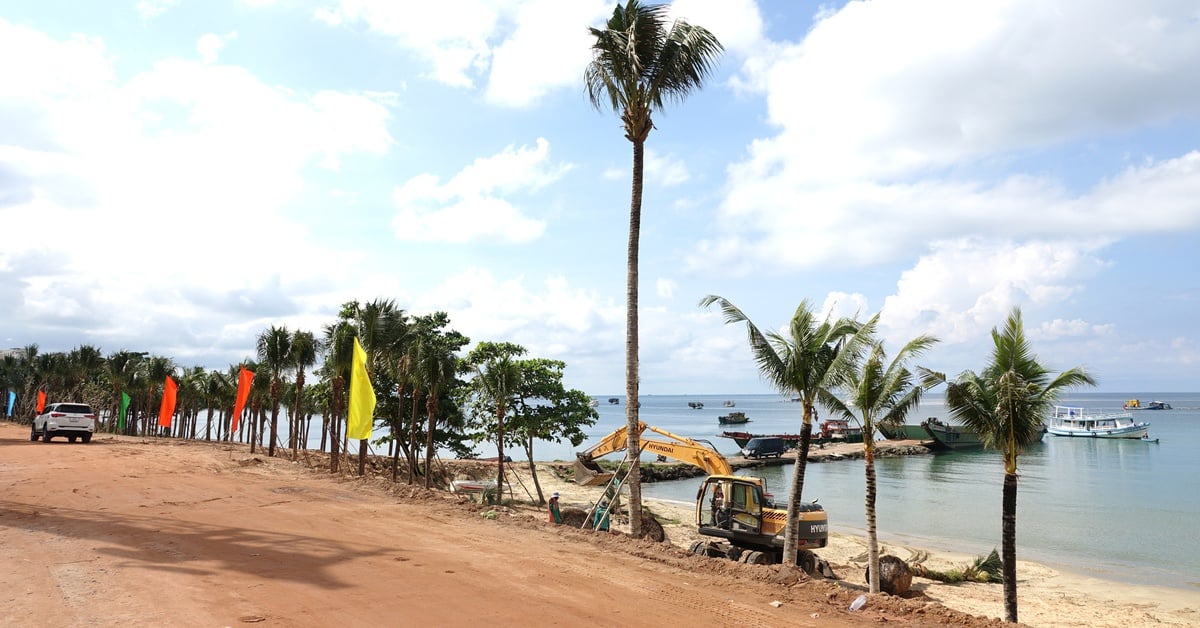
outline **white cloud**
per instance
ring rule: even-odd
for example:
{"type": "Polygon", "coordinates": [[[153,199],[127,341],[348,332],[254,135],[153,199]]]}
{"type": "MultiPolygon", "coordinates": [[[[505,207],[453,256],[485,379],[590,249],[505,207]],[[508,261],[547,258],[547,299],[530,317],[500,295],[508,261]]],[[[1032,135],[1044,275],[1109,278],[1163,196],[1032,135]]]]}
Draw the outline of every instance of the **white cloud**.
{"type": "Polygon", "coordinates": [[[453,19],[447,19],[445,7],[436,4],[420,5],[393,2],[389,0],[341,0],[334,6],[314,10],[315,19],[331,26],[362,24],[375,33],[394,40],[400,46],[411,51],[429,65],[423,74],[432,80],[455,87],[473,89],[486,78],[485,96],[488,102],[511,107],[523,107],[535,104],[549,91],[565,87],[578,87],[590,57],[590,37],[585,26],[598,22],[611,10],[605,0],[582,0],[563,3],[557,0],[466,0],[455,5],[453,19]]]}
{"type": "Polygon", "coordinates": [[[733,273],[763,262],[795,268],[811,268],[832,262],[862,266],[908,259],[924,250],[931,241],[981,234],[1018,239],[1048,239],[1071,233],[1091,247],[1133,234],[1190,229],[1200,225],[1200,206],[1193,201],[1200,195],[1200,151],[1178,157],[1129,168],[1084,193],[1073,195],[1051,180],[1016,174],[993,185],[974,182],[928,179],[905,182],[845,181],[806,185],[783,177],[763,178],[734,169],[731,188],[722,208],[722,239],[701,241],[688,261],[691,268],[733,273]]]}
{"type": "Polygon", "coordinates": [[[881,324],[888,336],[906,340],[922,333],[930,333],[949,343],[977,340],[1000,322],[1014,306],[1025,304],[1042,306],[1070,299],[1079,289],[1083,278],[1095,274],[1105,263],[1095,256],[1099,247],[1072,240],[1045,241],[1020,244],[1004,241],[975,238],[934,243],[928,253],[901,275],[895,294],[886,298],[882,309],[881,324]]]}
{"type": "Polygon", "coordinates": [[[526,242],[540,237],[545,227],[545,222],[526,217],[518,207],[503,197],[534,192],[564,176],[573,166],[565,163],[554,164],[549,161],[549,142],[539,137],[535,147],[507,147],[497,155],[478,159],[458,173],[443,185],[436,175],[422,174],[412,178],[394,190],[393,199],[399,211],[393,222],[398,238],[413,241],[436,241],[461,243],[483,238],[497,238],[509,242],[526,242]]]}
{"type": "Polygon", "coordinates": [[[682,19],[695,26],[703,27],[714,34],[728,52],[742,55],[761,50],[763,43],[763,22],[757,3],[753,0],[676,0],[669,5],[671,17],[678,19],[682,19]]]}
{"type": "Polygon", "coordinates": [[[448,16],[446,7],[435,3],[399,3],[388,0],[341,0],[335,7],[319,9],[314,15],[320,20],[331,25],[362,23],[376,33],[396,40],[399,45],[412,50],[430,64],[429,78],[456,87],[473,88],[474,78],[489,64],[491,53],[488,39],[499,26],[503,11],[510,9],[510,3],[484,0],[463,0],[455,4],[452,16],[448,16]]]}
{"type": "Polygon", "coordinates": [[[607,12],[606,2],[599,0],[563,2],[559,0],[533,0],[519,3],[512,18],[515,27],[511,34],[494,48],[486,96],[490,102],[519,107],[535,104],[544,94],[555,88],[581,85],[585,66],[591,59],[590,47],[592,38],[584,26],[595,22],[607,12]]]}
{"type": "Polygon", "coordinates": [[[678,289],[678,284],[674,280],[667,278],[659,278],[656,282],[656,292],[659,297],[665,299],[673,299],[678,289]]]}
{"type": "Polygon", "coordinates": [[[218,59],[220,52],[228,41],[236,39],[237,35],[237,31],[233,31],[225,35],[220,35],[209,33],[201,36],[197,43],[197,51],[199,52],[204,63],[209,64],[215,63],[218,59]]]}
{"type": "Polygon", "coordinates": [[[147,20],[152,19],[164,13],[171,8],[179,4],[179,0],[139,0],[136,4],[136,9],[143,20],[147,20]]]}
{"type": "Polygon", "coordinates": [[[1095,133],[1116,133],[1182,116],[1193,116],[1200,85],[1179,79],[1200,61],[1200,39],[1194,35],[1194,7],[1169,1],[1097,4],[1080,0],[1049,5],[1037,1],[964,3],[953,0],[929,0],[915,3],[853,2],[816,24],[804,40],[772,55],[752,82],[767,82],[770,120],[781,129],[777,137],[756,142],[751,163],[761,171],[808,181],[905,175],[1014,150],[1048,146],[1095,133]]]}
{"type": "Polygon", "coordinates": [[[27,63],[0,65],[0,103],[30,117],[15,145],[0,144],[0,169],[17,174],[26,193],[0,209],[0,222],[13,231],[56,234],[58,242],[75,242],[48,255],[49,239],[23,237],[6,246],[6,264],[34,266],[37,270],[10,316],[41,328],[92,329],[98,337],[119,339],[161,331],[184,343],[197,341],[180,359],[221,340],[214,334],[198,340],[187,330],[218,328],[238,308],[269,313],[286,310],[361,258],[353,253],[332,256],[322,243],[282,215],[281,208],[301,192],[307,171],[317,164],[329,167],[348,154],[381,154],[389,150],[388,110],[364,95],[329,91],[305,95],[269,86],[244,69],[169,58],[126,80],[118,79],[102,41],[78,37],[62,41],[0,20],[0,56],[27,58],[27,63]],[[283,272],[244,262],[247,256],[292,259],[283,272]],[[65,310],[43,311],[47,302],[74,304],[65,310]],[[89,323],[66,318],[72,310],[89,323]]]}
{"type": "Polygon", "coordinates": [[[506,340],[527,347],[532,356],[569,360],[570,376],[595,382],[613,379],[613,367],[620,364],[623,343],[625,314],[624,305],[601,300],[594,292],[575,287],[566,279],[558,276],[550,277],[537,285],[529,285],[525,277],[499,278],[486,268],[470,268],[447,278],[435,288],[416,297],[412,307],[413,312],[444,310],[450,315],[454,328],[469,337],[472,342],[506,340]]]}
{"type": "Polygon", "coordinates": [[[1028,330],[1029,338],[1049,341],[1063,338],[1101,336],[1113,336],[1115,332],[1115,326],[1108,324],[1095,324],[1079,319],[1066,320],[1062,319],[1056,319],[1049,321],[1045,321],[1040,326],[1028,330]]]}
{"type": "Polygon", "coordinates": [[[686,164],[681,160],[669,155],[661,155],[650,149],[646,149],[644,159],[645,173],[648,180],[664,187],[674,187],[687,182],[690,178],[686,164]]]}

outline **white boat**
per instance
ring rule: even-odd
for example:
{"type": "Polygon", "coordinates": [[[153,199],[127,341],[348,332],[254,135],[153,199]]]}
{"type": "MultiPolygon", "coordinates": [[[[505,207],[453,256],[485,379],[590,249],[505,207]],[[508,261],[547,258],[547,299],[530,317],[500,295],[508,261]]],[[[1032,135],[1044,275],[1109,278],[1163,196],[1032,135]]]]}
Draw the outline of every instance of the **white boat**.
{"type": "Polygon", "coordinates": [[[1046,422],[1047,433],[1057,436],[1103,438],[1147,439],[1149,422],[1136,422],[1129,411],[1101,413],[1091,413],[1080,407],[1064,406],[1056,406],[1054,413],[1046,422]]]}

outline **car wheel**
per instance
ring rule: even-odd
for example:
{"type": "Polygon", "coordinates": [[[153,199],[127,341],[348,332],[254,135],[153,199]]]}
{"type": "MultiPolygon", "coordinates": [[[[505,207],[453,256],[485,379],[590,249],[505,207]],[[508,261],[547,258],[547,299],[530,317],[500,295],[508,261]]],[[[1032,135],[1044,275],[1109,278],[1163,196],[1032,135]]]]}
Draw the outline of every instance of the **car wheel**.
{"type": "Polygon", "coordinates": [[[68,439],[69,443],[75,443],[77,439],[77,437],[75,436],[68,436],[68,439]]]}
{"type": "Polygon", "coordinates": [[[31,424],[31,441],[36,442],[34,441],[38,441],[39,435],[36,430],[36,426],[31,424]]]}
{"type": "Polygon", "coordinates": [[[81,436],[82,443],[86,444],[89,443],[92,437],[92,434],[85,434],[81,436]]]}
{"type": "Polygon", "coordinates": [[[51,442],[52,436],[48,429],[44,428],[43,430],[42,437],[43,442],[47,443],[51,442]]]}

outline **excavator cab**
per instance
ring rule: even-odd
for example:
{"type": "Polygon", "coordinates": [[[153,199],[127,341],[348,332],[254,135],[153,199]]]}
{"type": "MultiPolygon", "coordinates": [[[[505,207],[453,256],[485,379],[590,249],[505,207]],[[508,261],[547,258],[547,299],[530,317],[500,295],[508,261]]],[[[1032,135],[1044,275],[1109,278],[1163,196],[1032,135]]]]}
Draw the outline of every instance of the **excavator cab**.
{"type": "Polygon", "coordinates": [[[756,483],[729,476],[711,476],[700,487],[697,504],[697,526],[701,528],[713,528],[735,534],[761,535],[763,526],[763,497],[761,487],[756,483]]]}

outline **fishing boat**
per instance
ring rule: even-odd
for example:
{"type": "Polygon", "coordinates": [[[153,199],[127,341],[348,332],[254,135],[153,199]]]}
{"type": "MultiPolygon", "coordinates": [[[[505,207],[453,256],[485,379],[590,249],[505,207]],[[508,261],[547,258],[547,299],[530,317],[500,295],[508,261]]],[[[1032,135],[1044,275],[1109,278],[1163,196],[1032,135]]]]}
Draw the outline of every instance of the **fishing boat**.
{"type": "Polygon", "coordinates": [[[731,400],[727,400],[723,402],[723,407],[735,407],[735,401],[731,400]]]}
{"type": "Polygon", "coordinates": [[[858,443],[863,441],[863,432],[861,427],[851,425],[848,420],[838,419],[827,419],[821,423],[818,441],[822,443],[858,443]]]}
{"type": "Polygon", "coordinates": [[[1088,412],[1083,407],[1063,406],[1056,406],[1053,414],[1046,422],[1047,431],[1054,436],[1098,438],[1133,439],[1147,439],[1149,422],[1136,422],[1129,411],[1120,412],[1098,413],[1088,412]]]}
{"type": "Polygon", "coordinates": [[[698,402],[692,401],[694,402],[688,402],[688,406],[693,409],[703,409],[704,406],[702,402],[698,402]]]}
{"type": "Polygon", "coordinates": [[[609,404],[615,405],[619,404],[620,400],[616,397],[611,397],[607,400],[609,404]]]}
{"type": "Polygon", "coordinates": [[[950,425],[933,416],[920,424],[927,434],[934,442],[933,448],[943,450],[953,451],[978,450],[983,448],[983,443],[979,435],[963,427],[950,425]]]}
{"type": "Polygon", "coordinates": [[[732,439],[737,444],[739,448],[744,448],[749,441],[754,438],[767,437],[775,437],[783,439],[787,448],[795,448],[799,446],[802,436],[798,434],[753,434],[748,432],[732,431],[723,431],[719,436],[732,439]]]}
{"type": "Polygon", "coordinates": [[[744,412],[730,412],[730,414],[718,416],[719,423],[724,424],[739,424],[748,422],[749,419],[744,412]]]}
{"type": "Polygon", "coordinates": [[[884,438],[890,440],[928,440],[929,436],[924,427],[920,425],[889,425],[879,424],[879,431],[884,438]]]}
{"type": "Polygon", "coordinates": [[[1139,399],[1129,399],[1123,406],[1123,410],[1171,410],[1172,406],[1168,403],[1156,400],[1143,405],[1139,399]]]}

